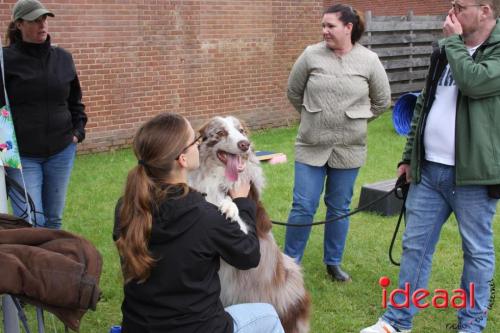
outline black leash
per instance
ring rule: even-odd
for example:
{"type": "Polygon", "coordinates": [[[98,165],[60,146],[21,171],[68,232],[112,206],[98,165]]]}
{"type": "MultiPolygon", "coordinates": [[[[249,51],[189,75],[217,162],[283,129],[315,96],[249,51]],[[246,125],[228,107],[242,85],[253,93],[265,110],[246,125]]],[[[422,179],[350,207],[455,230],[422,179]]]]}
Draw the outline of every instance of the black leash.
{"type": "Polygon", "coordinates": [[[366,204],[347,214],[337,217],[323,221],[304,224],[292,224],[281,222],[271,220],[271,223],[277,225],[291,227],[307,227],[321,225],[334,222],[345,218],[351,216],[364,210],[376,203],[381,201],[393,193],[394,193],[397,198],[403,200],[402,208],[401,209],[396,227],[392,237],[389,249],[389,258],[392,264],[400,267],[400,263],[395,261],[392,254],[396,238],[402,221],[406,211],[405,205],[406,199],[410,184],[406,182],[406,175],[402,174],[397,180],[395,185],[393,189],[387,193],[380,197],[366,204]]]}
{"type": "Polygon", "coordinates": [[[395,242],[400,226],[401,222],[405,216],[406,210],[406,200],[409,189],[410,184],[406,182],[406,174],[401,175],[396,183],[401,182],[405,182],[401,186],[401,192],[395,192],[396,197],[403,200],[402,206],[396,226],[391,241],[389,249],[389,258],[392,264],[397,265],[395,266],[400,266],[400,262],[395,261],[393,257],[393,249],[395,242]]]}
{"type": "MultiPolygon", "coordinates": [[[[341,216],[329,219],[324,221],[316,222],[301,224],[290,224],[286,222],[282,222],[271,220],[271,223],[277,225],[291,227],[306,227],[313,226],[322,225],[334,222],[356,214],[381,201],[390,195],[394,193],[397,198],[405,200],[409,185],[406,181],[405,175],[401,175],[398,179],[393,189],[392,189],[387,193],[380,197],[348,213],[341,216]]],[[[404,204],[403,207],[404,210],[404,204]]]]}

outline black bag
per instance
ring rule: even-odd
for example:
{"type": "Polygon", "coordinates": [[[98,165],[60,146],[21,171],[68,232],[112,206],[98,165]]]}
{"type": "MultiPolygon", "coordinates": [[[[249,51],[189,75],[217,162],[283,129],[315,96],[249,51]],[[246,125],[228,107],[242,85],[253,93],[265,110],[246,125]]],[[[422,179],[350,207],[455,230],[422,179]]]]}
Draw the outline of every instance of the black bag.
{"type": "Polygon", "coordinates": [[[488,196],[493,199],[500,199],[500,184],[496,184],[492,185],[487,185],[488,196]]]}

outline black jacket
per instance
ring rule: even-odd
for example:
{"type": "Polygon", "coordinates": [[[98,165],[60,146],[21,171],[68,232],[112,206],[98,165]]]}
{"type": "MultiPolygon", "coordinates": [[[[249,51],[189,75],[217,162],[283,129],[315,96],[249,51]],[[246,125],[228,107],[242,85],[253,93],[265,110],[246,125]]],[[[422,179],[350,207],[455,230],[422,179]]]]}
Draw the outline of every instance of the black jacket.
{"type": "MultiPolygon", "coordinates": [[[[233,332],[233,319],[224,309],[219,298],[221,288],[218,272],[221,258],[230,264],[240,269],[249,269],[257,266],[260,259],[259,241],[255,233],[255,205],[251,200],[244,198],[235,199],[241,216],[249,226],[249,232],[246,236],[239,228],[238,224],[225,219],[213,204],[208,203],[200,193],[193,191],[183,198],[167,200],[161,204],[158,212],[154,214],[149,247],[153,257],[157,260],[149,278],[143,283],[130,282],[123,287],[125,296],[122,306],[123,320],[122,333],[163,333],[167,332],[188,333],[229,333],[233,332]]],[[[115,220],[115,226],[119,223],[117,214],[115,220]]]]}
{"type": "MultiPolygon", "coordinates": [[[[82,92],[73,60],[70,53],[61,48],[51,46],[49,36],[44,44],[36,44],[24,42],[19,38],[11,46],[4,48],[5,73],[6,87],[14,123],[19,150],[22,156],[39,157],[48,157],[61,151],[71,143],[75,135],[80,143],[85,137],[85,126],[87,119],[82,102],[82,92]]],[[[0,102],[5,106],[5,100],[3,92],[3,84],[0,79],[0,102]]]]}

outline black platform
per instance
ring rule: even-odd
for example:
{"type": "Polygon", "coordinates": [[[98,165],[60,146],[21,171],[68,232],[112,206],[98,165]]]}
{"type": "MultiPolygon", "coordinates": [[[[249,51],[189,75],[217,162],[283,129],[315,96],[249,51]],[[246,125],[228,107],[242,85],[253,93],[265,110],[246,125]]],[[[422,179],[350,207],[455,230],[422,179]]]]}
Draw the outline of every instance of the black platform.
{"type": "MultiPolygon", "coordinates": [[[[371,184],[363,185],[361,191],[358,208],[363,206],[381,197],[391,191],[394,187],[397,179],[390,179],[371,184]]],[[[403,200],[397,198],[394,193],[389,195],[389,196],[365,209],[365,211],[370,211],[378,213],[384,216],[390,216],[394,215],[399,214],[402,207],[403,200]]]]}

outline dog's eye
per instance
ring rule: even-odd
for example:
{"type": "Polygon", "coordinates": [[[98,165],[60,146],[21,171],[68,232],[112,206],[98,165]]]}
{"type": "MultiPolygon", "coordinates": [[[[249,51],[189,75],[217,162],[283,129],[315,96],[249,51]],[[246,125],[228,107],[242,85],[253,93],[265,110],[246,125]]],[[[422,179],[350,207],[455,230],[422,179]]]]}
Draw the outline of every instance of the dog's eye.
{"type": "Polygon", "coordinates": [[[222,131],[218,131],[216,134],[219,136],[224,136],[225,132],[224,134],[224,131],[220,130],[222,131]]]}
{"type": "Polygon", "coordinates": [[[245,129],[241,128],[239,130],[240,133],[245,134],[246,134],[246,133],[245,129]]]}

